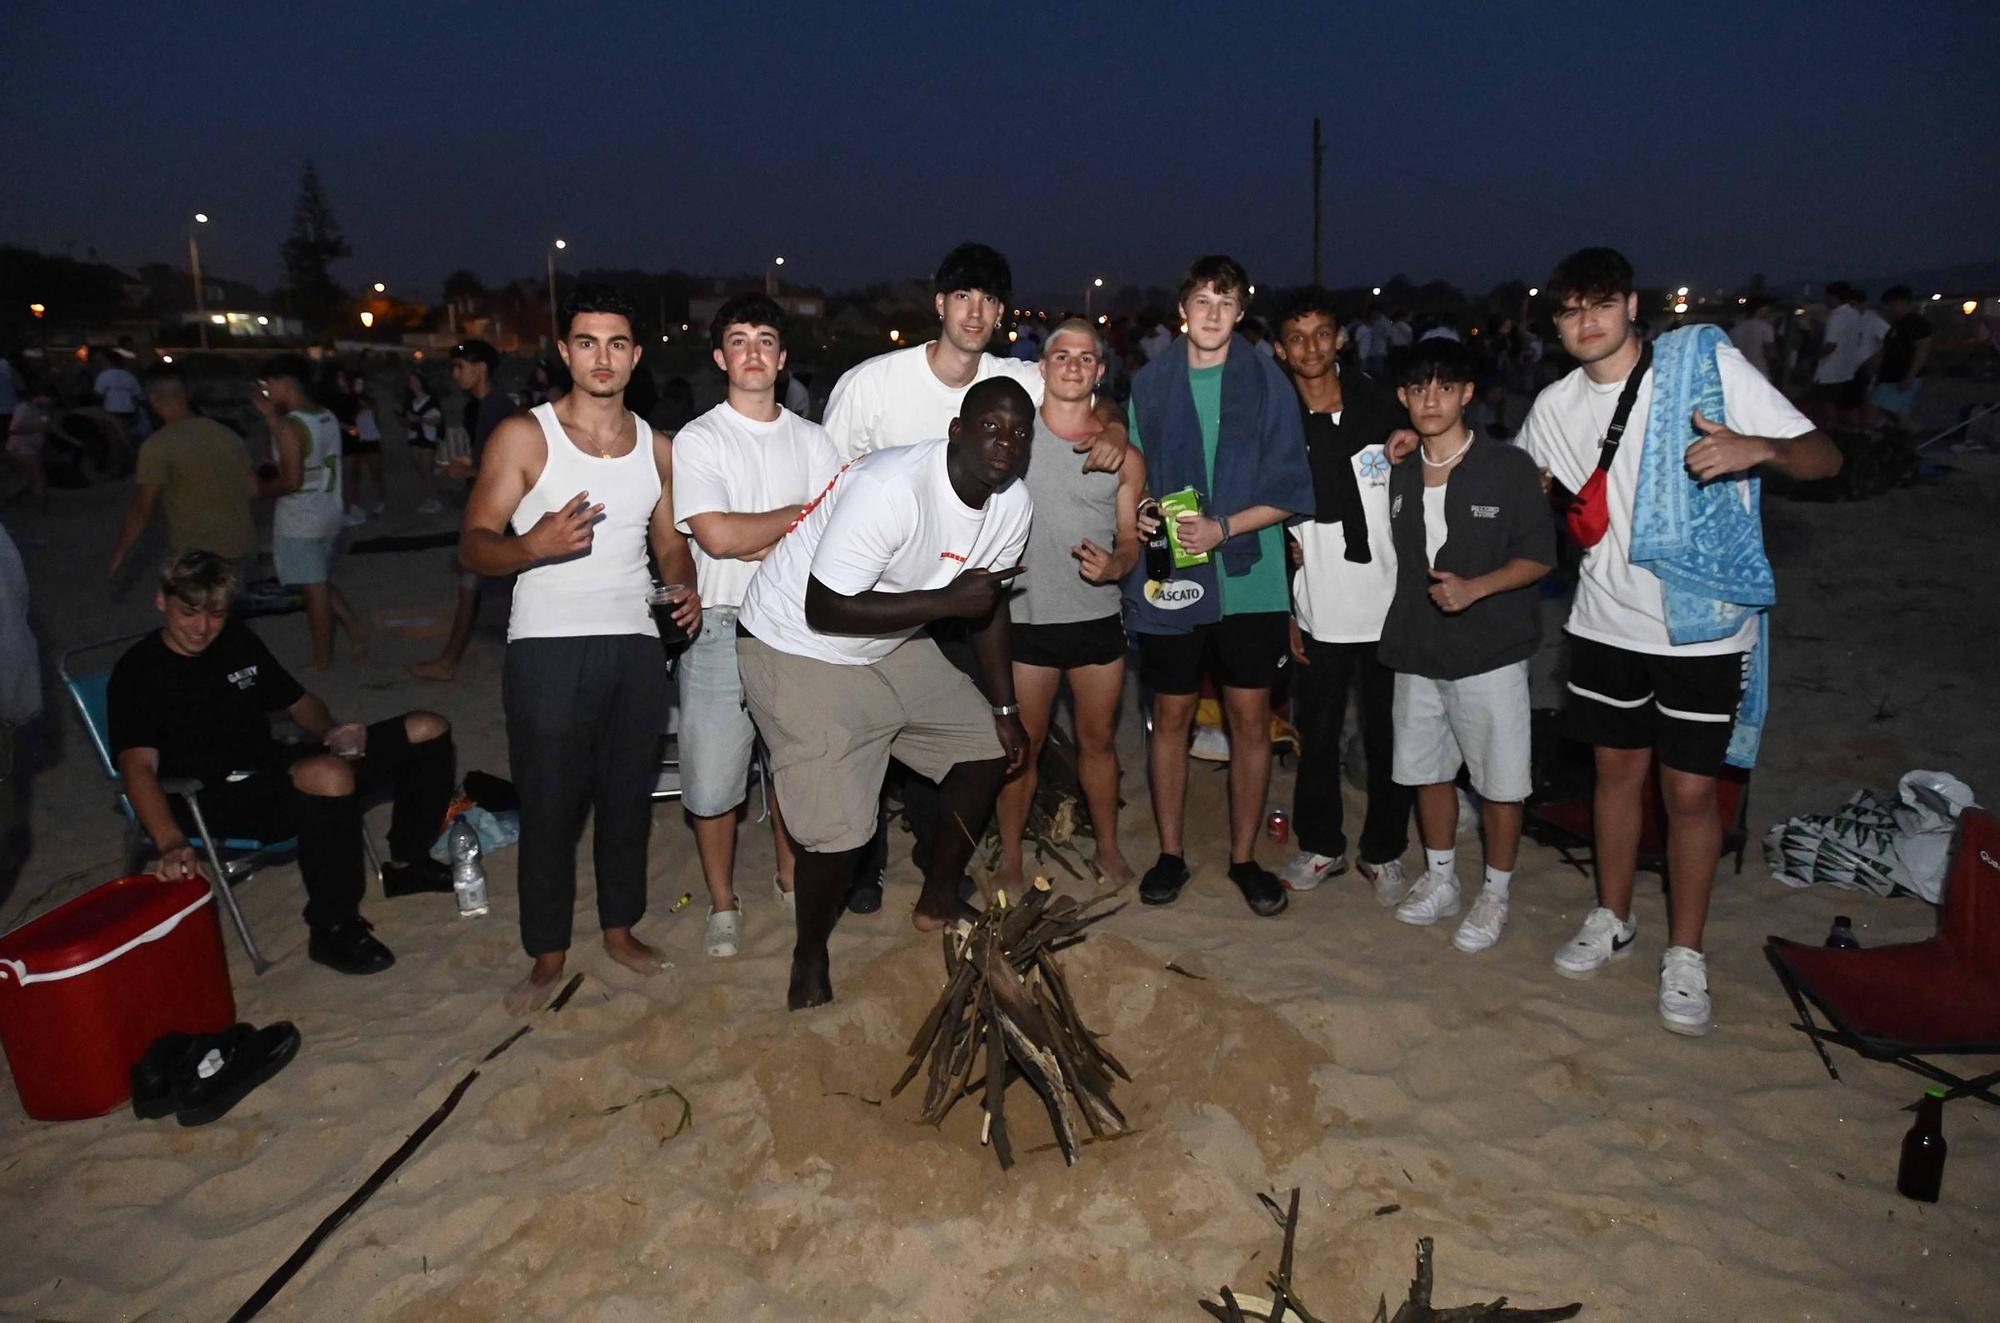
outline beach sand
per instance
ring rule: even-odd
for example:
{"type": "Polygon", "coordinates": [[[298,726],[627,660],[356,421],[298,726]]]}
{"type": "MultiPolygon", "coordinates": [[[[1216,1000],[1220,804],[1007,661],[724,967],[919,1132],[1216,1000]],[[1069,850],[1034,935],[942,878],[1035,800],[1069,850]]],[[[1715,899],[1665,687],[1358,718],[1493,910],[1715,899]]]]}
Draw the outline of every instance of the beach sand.
{"type": "MultiPolygon", "coordinates": [[[[907,924],[916,884],[901,838],[883,912],[844,920],[834,939],[836,1004],[796,1016],[782,1007],[791,933],[771,897],[769,836],[745,827],[743,955],[725,963],[701,954],[702,887],[678,806],[655,813],[650,935],[675,965],[649,981],[614,967],[597,946],[585,840],[574,999],[488,1065],[419,1153],[326,1242],[263,1316],[283,1320],[1191,1319],[1222,1283],[1260,1296],[1280,1240],[1256,1193],[1303,1189],[1295,1284],[1322,1319],[1361,1320],[1405,1289],[1418,1236],[1437,1239],[1438,1302],[1584,1303],[1584,1319],[1991,1319],[2000,1278],[2000,1112],[1971,1101],[1950,1105],[1944,1201],[1927,1207],[1898,1198],[1892,1183],[1917,1077],[1842,1053],[1834,1083],[1799,1033],[1760,949],[1768,932],[1816,941],[1845,912],[1867,944],[1927,935],[1934,914],[1917,901],[1791,891],[1771,881],[1754,844],[1740,876],[1723,869],[1708,935],[1717,1026],[1705,1040],[1666,1035],[1653,1010],[1666,915],[1656,880],[1642,878],[1636,955],[1586,983],[1555,977],[1547,961],[1592,902],[1589,882],[1545,848],[1525,844],[1506,937],[1478,958],[1389,918],[1353,874],[1298,897],[1278,920],[1252,918],[1224,878],[1223,773],[1197,764],[1188,811],[1196,879],[1177,906],[1123,909],[1065,957],[1083,1014],[1135,1076],[1115,1094],[1133,1128],[1066,1167],[1024,1085],[1010,1108],[1019,1162],[1006,1174],[979,1144],[977,1104],[965,1102],[935,1131],[916,1122],[917,1099],[885,1097],[942,976],[939,942],[907,924]]],[[[460,921],[448,895],[366,903],[399,963],[379,978],[345,979],[306,960],[295,870],[274,869],[240,891],[274,968],[256,978],[228,938],[241,1018],[295,1021],[305,1041],[297,1061],[217,1124],[30,1121],[0,1088],[0,1317],[58,1321],[223,1319],[519,1024],[499,996],[520,971],[512,850],[490,859],[492,915],[460,921]]],[[[1954,772],[1992,800],[2000,781],[1994,700],[2000,607],[1988,564],[2000,460],[1964,455],[1948,479],[1858,505],[1769,504],[1770,543],[1780,572],[1775,708],[1750,806],[1754,830],[1923,766],[1954,772]]],[[[106,596],[100,570],[127,488],[56,493],[52,515],[5,515],[29,562],[48,651],[149,625],[150,592],[106,596]]],[[[89,747],[64,711],[34,781],[36,852],[0,918],[8,926],[118,872],[118,823],[89,747]]],[[[379,636],[371,660],[308,679],[342,716],[434,707],[454,721],[461,769],[507,770],[498,696],[501,616],[490,610],[457,683],[425,686],[400,670],[436,641],[379,636]]],[[[377,621],[448,610],[449,551],[346,557],[337,578],[377,621]]],[[[1135,862],[1153,855],[1136,723],[1127,720],[1124,839],[1135,862]]],[[[304,620],[292,615],[256,626],[288,665],[304,663],[304,620]]],[[[391,444],[398,508],[415,505],[391,444]]],[[[1478,846],[1465,840],[1460,874],[1475,876],[1478,846]]]]}

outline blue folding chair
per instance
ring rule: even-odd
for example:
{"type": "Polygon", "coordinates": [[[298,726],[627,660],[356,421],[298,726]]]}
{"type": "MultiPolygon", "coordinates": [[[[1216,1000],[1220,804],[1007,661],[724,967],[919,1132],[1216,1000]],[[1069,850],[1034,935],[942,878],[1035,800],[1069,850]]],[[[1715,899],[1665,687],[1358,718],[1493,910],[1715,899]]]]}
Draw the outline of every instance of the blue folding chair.
{"type": "MultiPolygon", "coordinates": [[[[233,886],[262,868],[294,859],[298,850],[296,837],[273,841],[244,838],[217,838],[208,830],[199,801],[203,783],[196,778],[160,778],[164,792],[185,802],[196,829],[189,842],[209,857],[211,890],[234,924],[255,973],[261,975],[270,965],[260,952],[233,893],[233,886]]],[[[126,868],[137,868],[153,852],[151,842],[141,826],[126,794],[108,743],[108,699],[109,669],[78,670],[73,660],[83,654],[104,652],[130,644],[152,632],[147,631],[72,647],[61,655],[56,668],[75,706],[103,769],[116,791],[116,803],[126,819],[126,868]]],[[[372,838],[364,829],[363,842],[371,871],[380,879],[381,866],[372,838]]]]}

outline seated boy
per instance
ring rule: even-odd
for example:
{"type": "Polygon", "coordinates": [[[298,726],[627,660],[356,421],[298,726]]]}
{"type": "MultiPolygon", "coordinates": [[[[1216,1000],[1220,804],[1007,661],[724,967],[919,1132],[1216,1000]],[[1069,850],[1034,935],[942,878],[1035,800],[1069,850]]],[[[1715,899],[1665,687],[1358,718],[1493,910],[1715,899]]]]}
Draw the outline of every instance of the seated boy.
{"type": "Polygon", "coordinates": [[[168,801],[162,779],[197,778],[206,826],[218,835],[274,840],[297,835],[299,868],[307,895],[310,958],[345,974],[373,974],[392,966],[394,958],[358,912],[364,887],[361,794],[390,784],[394,805],[383,883],[387,896],[451,889],[449,871],[427,857],[451,798],[455,751],[443,717],[420,711],[370,725],[336,723],[322,699],[304,690],[247,626],[229,615],[240,586],[231,562],[199,549],[182,555],[163,571],[156,599],[163,627],[128,650],[111,673],[108,696],[109,744],[132,808],[160,854],[154,870],[162,877],[197,877],[203,870],[187,833],[196,830],[183,800],[168,801]],[[327,751],[306,752],[281,745],[270,731],[269,714],[281,709],[327,751]]]}
{"type": "Polygon", "coordinates": [[[1380,659],[1396,672],[1393,703],[1395,781],[1416,786],[1419,826],[1428,861],[1425,874],[1394,913],[1403,922],[1425,926],[1457,913],[1461,905],[1454,850],[1458,812],[1455,779],[1462,764],[1484,802],[1486,885],[1452,940],[1460,951],[1480,952],[1497,942],[1507,918],[1508,890],[1522,828],[1523,802],[1531,791],[1528,659],[1539,646],[1537,583],[1556,561],[1553,526],[1535,462],[1515,446],[1476,435],[1462,416],[1474,392],[1473,359],[1459,342],[1438,337],[1414,345],[1398,374],[1399,394],[1421,439],[1420,453],[1394,467],[1390,485],[1391,524],[1398,566],[1395,594],[1382,630],[1380,659]]]}

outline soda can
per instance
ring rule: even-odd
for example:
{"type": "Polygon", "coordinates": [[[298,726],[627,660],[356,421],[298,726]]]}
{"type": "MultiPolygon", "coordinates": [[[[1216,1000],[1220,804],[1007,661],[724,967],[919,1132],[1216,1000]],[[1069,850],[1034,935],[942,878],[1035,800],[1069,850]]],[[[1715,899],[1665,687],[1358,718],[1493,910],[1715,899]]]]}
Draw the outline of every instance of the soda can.
{"type": "Polygon", "coordinates": [[[1272,808],[1268,814],[1266,823],[1268,836],[1274,843],[1283,844],[1289,840],[1290,826],[1288,813],[1283,808],[1272,808]]]}

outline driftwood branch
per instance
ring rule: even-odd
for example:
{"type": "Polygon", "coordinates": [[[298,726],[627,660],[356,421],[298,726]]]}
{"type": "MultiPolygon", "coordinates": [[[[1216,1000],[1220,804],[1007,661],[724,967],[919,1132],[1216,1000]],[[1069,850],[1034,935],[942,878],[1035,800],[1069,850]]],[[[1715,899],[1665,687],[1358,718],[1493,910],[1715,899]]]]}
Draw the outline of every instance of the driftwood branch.
{"type": "MultiPolygon", "coordinates": [[[[1414,1274],[1404,1302],[1390,1317],[1385,1296],[1379,1303],[1371,1323],[1556,1323],[1576,1317],[1583,1309],[1580,1303],[1534,1310],[1512,1308],[1504,1296],[1489,1302],[1444,1309],[1433,1308],[1431,1301],[1434,1282],[1433,1240],[1427,1236],[1418,1240],[1414,1274]]],[[[1278,1268],[1265,1279],[1274,1296],[1264,1317],[1270,1323],[1295,1316],[1299,1323],[1320,1323],[1299,1298],[1292,1279],[1299,1214],[1300,1191],[1295,1186],[1283,1211],[1272,1197],[1259,1193],[1259,1200],[1283,1230],[1283,1245],[1278,1268]]],[[[1248,1319],[1231,1288],[1221,1288],[1221,1303],[1204,1299],[1198,1303],[1207,1314],[1219,1320],[1248,1319]]]]}
{"type": "Polygon", "coordinates": [[[937,1001],[910,1042],[908,1065],[890,1092],[897,1095],[921,1073],[928,1077],[920,1115],[926,1122],[939,1125],[958,1099],[980,1091],[985,1115],[983,1141],[991,1144],[1004,1170],[1013,1163],[1013,1148],[1004,1113],[1006,1087],[1012,1078],[1025,1078],[1045,1106],[1065,1161],[1074,1166],[1079,1154],[1078,1117],[1093,1139],[1124,1133],[1127,1121],[1110,1098],[1114,1078],[1130,1080],[1126,1070],[1081,1021],[1054,953],[1082,939],[1086,928],[1117,910],[1103,907],[1103,897],[1086,904],[1052,893],[1041,879],[1017,902],[998,891],[978,921],[944,934],[946,979],[937,1001]],[[975,1082],[972,1072],[983,1063],[984,1075],[975,1082]]]}

